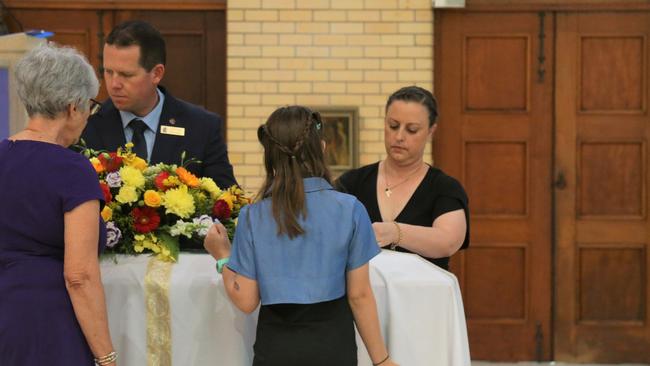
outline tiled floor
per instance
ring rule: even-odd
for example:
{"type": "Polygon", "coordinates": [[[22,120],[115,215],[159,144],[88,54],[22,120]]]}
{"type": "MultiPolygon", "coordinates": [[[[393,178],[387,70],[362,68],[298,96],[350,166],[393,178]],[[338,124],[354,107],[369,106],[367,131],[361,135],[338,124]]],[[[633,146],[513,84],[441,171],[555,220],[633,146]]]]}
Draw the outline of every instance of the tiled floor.
{"type": "MultiPolygon", "coordinates": [[[[542,363],[532,362],[506,363],[493,362],[479,361],[472,361],[472,366],[612,366],[614,365],[594,364],[572,364],[557,362],[546,362],[542,363]]],[[[619,364],[616,366],[648,366],[650,365],[644,364],[619,364]]]]}

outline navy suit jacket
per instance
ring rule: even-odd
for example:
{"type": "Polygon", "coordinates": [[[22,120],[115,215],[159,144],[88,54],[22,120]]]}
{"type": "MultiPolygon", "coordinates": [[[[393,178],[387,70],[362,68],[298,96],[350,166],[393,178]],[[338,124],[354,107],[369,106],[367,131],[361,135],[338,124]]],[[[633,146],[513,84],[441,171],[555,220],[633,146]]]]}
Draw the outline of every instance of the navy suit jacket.
{"type": "MultiPolygon", "coordinates": [[[[225,142],[223,136],[223,121],[219,116],[194,105],[175,98],[162,88],[165,97],[155,141],[150,159],[150,164],[164,163],[180,165],[183,150],[186,154],[184,161],[194,158],[201,162],[188,165],[187,169],[200,177],[211,177],[220,188],[227,188],[237,183],[234,177],[232,166],[229,161],[225,142]],[[160,129],[162,125],[184,128],[184,136],[162,134],[160,129]]],[[[118,147],[126,145],[126,141],[121,118],[118,110],[109,98],[102,106],[99,112],[89,118],[88,123],[81,137],[85,142],[86,146],[95,150],[116,151],[118,147]]]]}

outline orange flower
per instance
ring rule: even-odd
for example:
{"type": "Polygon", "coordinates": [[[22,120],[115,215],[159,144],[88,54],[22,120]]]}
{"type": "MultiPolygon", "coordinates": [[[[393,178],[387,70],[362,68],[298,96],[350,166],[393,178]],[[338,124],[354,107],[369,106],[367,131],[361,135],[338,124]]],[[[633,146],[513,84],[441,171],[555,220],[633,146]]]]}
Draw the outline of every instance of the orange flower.
{"type": "Polygon", "coordinates": [[[182,167],[178,167],[175,172],[183,183],[190,187],[195,188],[200,186],[200,180],[194,175],[182,167]]]}
{"type": "Polygon", "coordinates": [[[105,169],[101,162],[98,158],[93,157],[93,158],[90,159],[90,161],[93,166],[93,167],[98,174],[104,172],[105,170],[105,169]]]}

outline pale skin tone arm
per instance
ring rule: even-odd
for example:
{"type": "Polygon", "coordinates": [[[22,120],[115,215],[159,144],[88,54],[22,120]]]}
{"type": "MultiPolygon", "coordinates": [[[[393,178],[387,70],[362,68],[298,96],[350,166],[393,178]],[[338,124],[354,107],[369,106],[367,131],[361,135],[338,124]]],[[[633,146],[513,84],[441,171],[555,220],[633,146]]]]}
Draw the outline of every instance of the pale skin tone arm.
{"type": "MultiPolygon", "coordinates": [[[[105,356],[114,350],[110,337],[108,323],[104,291],[101,279],[98,256],[99,222],[99,203],[96,199],[81,204],[64,215],[65,234],[64,269],[65,284],[70,297],[77,320],[94,356],[97,358],[105,356]]],[[[116,366],[115,362],[107,365],[116,366]]]]}
{"type": "MultiPolygon", "coordinates": [[[[256,281],[237,274],[229,269],[226,264],[223,268],[222,277],[226,291],[230,299],[237,308],[246,313],[251,313],[256,309],[260,302],[259,289],[256,281]]],[[[230,256],[231,248],[231,244],[228,237],[226,228],[221,223],[216,223],[210,228],[204,242],[204,246],[209,253],[217,260],[230,256]]]]}
{"type": "MultiPolygon", "coordinates": [[[[465,238],[467,225],[464,210],[460,209],[445,213],[437,218],[430,227],[398,223],[402,235],[399,246],[425,257],[436,258],[449,257],[459,250],[465,238]]],[[[398,239],[398,231],[393,222],[376,222],[372,224],[377,239],[381,246],[386,246],[392,243],[396,243],[398,239]]]]}
{"type": "MultiPolygon", "coordinates": [[[[360,335],[367,349],[373,364],[378,363],[385,359],[388,353],[381,334],[376,305],[369,278],[369,266],[367,263],[357,268],[349,271],[346,276],[347,281],[347,297],[360,335]]],[[[398,365],[389,358],[380,364],[383,366],[398,365]]]]}

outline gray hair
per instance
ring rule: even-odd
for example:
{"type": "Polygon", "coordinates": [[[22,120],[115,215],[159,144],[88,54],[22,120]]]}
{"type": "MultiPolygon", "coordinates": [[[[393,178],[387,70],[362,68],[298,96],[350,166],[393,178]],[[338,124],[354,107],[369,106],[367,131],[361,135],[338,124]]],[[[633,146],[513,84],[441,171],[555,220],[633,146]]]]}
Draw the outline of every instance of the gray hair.
{"type": "Polygon", "coordinates": [[[52,119],[65,112],[70,103],[85,111],[90,107],[89,100],[97,95],[99,88],[99,83],[93,68],[80,52],[70,47],[62,47],[48,42],[37,47],[28,52],[17,64],[15,68],[18,95],[25,106],[29,116],[39,115],[52,119]]]}

